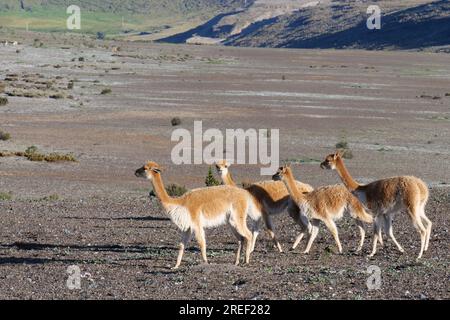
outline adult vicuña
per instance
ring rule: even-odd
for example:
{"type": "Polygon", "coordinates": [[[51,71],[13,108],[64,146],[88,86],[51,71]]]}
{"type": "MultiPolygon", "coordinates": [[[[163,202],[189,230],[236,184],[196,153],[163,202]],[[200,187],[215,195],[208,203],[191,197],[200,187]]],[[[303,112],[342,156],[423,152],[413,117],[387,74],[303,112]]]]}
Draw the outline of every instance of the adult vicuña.
{"type": "Polygon", "coordinates": [[[244,238],[246,242],[246,251],[245,262],[249,264],[252,241],[252,235],[246,224],[247,215],[251,216],[254,215],[253,201],[246,191],[236,187],[226,186],[219,186],[207,188],[194,189],[178,198],[173,198],[168,195],[163,183],[160,166],[154,162],[150,161],[135,172],[136,176],[148,179],[152,182],[153,188],[156,194],[173,223],[182,231],[182,238],[176,264],[174,269],[178,268],[181,262],[184,252],[185,247],[189,242],[194,233],[199,244],[204,262],[207,263],[205,234],[204,228],[215,227],[227,223],[231,226],[232,231],[238,240],[238,248],[236,256],[236,265],[239,264],[241,248],[244,238]]]}
{"type": "Polygon", "coordinates": [[[429,194],[427,185],[421,179],[411,176],[401,176],[388,178],[372,182],[366,185],[361,185],[354,180],[345,166],[340,151],[327,156],[325,160],[321,165],[322,168],[336,170],[347,189],[355,195],[375,216],[373,246],[370,256],[376,254],[377,240],[381,242],[381,229],[387,231],[390,237],[402,254],[404,250],[394,237],[392,223],[394,214],[399,211],[406,211],[410,217],[421,238],[421,248],[417,259],[421,258],[423,254],[428,248],[432,224],[425,214],[425,206],[428,200],[429,194]]]}
{"type": "MultiPolygon", "coordinates": [[[[270,237],[274,242],[280,253],[283,252],[282,247],[275,235],[271,215],[279,214],[287,209],[289,214],[300,226],[302,231],[293,245],[293,250],[300,242],[309,224],[308,220],[299,215],[299,209],[289,196],[289,192],[281,181],[270,181],[256,182],[244,188],[252,195],[256,206],[261,215],[255,223],[256,227],[253,231],[253,242],[252,249],[253,251],[260,228],[260,220],[263,219],[270,237]]],[[[226,160],[216,161],[216,168],[225,185],[236,186],[229,170],[230,166],[226,160]]],[[[296,181],[297,188],[301,192],[310,192],[314,189],[309,185],[296,181]]]]}
{"type": "Polygon", "coordinates": [[[323,221],[332,234],[337,245],[340,253],[342,253],[342,247],[339,239],[338,232],[335,222],[343,217],[344,212],[348,211],[355,220],[360,231],[360,242],[357,251],[361,250],[363,246],[365,237],[365,231],[363,222],[373,223],[373,218],[364,209],[360,202],[342,185],[336,185],[321,187],[309,193],[302,193],[297,189],[294,177],[291,168],[287,166],[284,166],[279,168],[273,178],[276,182],[280,180],[284,182],[292,198],[298,206],[302,215],[306,216],[310,219],[312,226],[307,246],[304,253],[308,253],[319,231],[319,221],[323,221]]]}

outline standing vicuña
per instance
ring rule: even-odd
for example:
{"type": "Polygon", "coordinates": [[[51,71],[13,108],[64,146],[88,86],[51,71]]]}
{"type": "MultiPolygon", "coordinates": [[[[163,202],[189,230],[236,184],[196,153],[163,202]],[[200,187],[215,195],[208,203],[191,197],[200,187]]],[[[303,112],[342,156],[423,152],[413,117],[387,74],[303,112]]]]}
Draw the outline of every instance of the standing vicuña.
{"type": "Polygon", "coordinates": [[[285,184],[292,198],[300,208],[301,214],[307,216],[311,221],[312,227],[307,246],[304,253],[308,253],[317,235],[319,230],[318,226],[320,221],[324,222],[327,227],[331,232],[338,247],[339,252],[342,253],[342,247],[339,239],[338,232],[335,222],[343,217],[344,211],[349,211],[351,216],[355,219],[361,235],[360,242],[357,251],[361,250],[363,246],[365,237],[365,231],[363,222],[373,223],[372,216],[367,213],[359,201],[342,185],[336,185],[321,187],[309,193],[302,193],[297,189],[292,171],[290,167],[285,166],[279,168],[273,179],[277,181],[282,180],[285,184]]]}
{"type": "Polygon", "coordinates": [[[205,235],[204,228],[215,227],[227,223],[231,226],[232,231],[238,240],[239,244],[236,256],[236,265],[239,264],[240,254],[243,240],[245,239],[246,243],[246,253],[245,262],[249,263],[252,241],[252,235],[246,224],[247,214],[253,216],[254,211],[252,199],[246,191],[235,187],[223,186],[195,189],[178,198],[173,198],[168,195],[163,183],[161,175],[161,168],[157,163],[149,161],[141,168],[135,171],[137,177],[147,178],[152,182],[154,191],[161,202],[166,212],[171,219],[182,232],[182,238],[176,264],[174,269],[178,268],[181,262],[184,252],[185,247],[189,242],[194,232],[199,245],[204,262],[207,263],[205,235]]]}
{"type": "Polygon", "coordinates": [[[432,224],[425,214],[425,208],[429,195],[428,186],[421,180],[412,176],[405,176],[393,177],[375,181],[366,185],[361,185],[354,180],[346,168],[343,161],[340,153],[337,152],[326,157],[325,161],[321,165],[322,168],[336,170],[347,188],[351,192],[375,215],[373,247],[370,257],[376,253],[377,241],[382,243],[381,230],[385,229],[400,252],[404,253],[404,250],[394,237],[392,224],[394,213],[401,211],[406,211],[410,217],[416,229],[419,231],[421,239],[421,248],[417,259],[421,258],[424,251],[428,249],[429,242],[432,224]]]}
{"type": "MultiPolygon", "coordinates": [[[[253,231],[253,241],[252,250],[253,250],[259,233],[260,225],[260,219],[263,219],[271,238],[280,252],[283,252],[280,244],[275,235],[271,215],[279,214],[287,209],[290,215],[300,226],[302,231],[293,245],[294,250],[304,236],[304,230],[307,229],[309,223],[306,218],[300,216],[297,204],[293,203],[285,186],[281,181],[263,181],[252,184],[245,188],[252,196],[256,206],[262,214],[255,223],[256,227],[253,231]]],[[[236,186],[229,171],[229,165],[226,160],[221,160],[216,163],[216,168],[225,185],[236,186]]],[[[296,182],[297,188],[302,192],[311,192],[313,189],[310,185],[296,182]]]]}

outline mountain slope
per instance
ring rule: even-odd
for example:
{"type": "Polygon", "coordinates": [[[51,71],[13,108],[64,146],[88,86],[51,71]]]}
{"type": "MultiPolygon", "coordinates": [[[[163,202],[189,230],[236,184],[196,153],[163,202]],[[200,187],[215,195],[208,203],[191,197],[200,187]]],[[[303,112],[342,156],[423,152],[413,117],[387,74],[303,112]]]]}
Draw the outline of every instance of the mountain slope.
{"type": "Polygon", "coordinates": [[[430,1],[422,0],[356,1],[345,0],[341,1],[322,0],[318,1],[296,1],[296,6],[290,5],[290,1],[274,1],[278,6],[271,5],[264,1],[255,0],[247,9],[215,17],[203,25],[183,33],[161,40],[169,42],[184,42],[193,36],[217,38],[221,39],[223,44],[237,46],[275,47],[298,48],[344,48],[348,47],[357,48],[378,49],[391,48],[414,49],[433,46],[441,46],[450,45],[450,0],[430,1]],[[380,6],[382,13],[382,30],[370,30],[366,27],[367,13],[367,6],[374,3],[380,6]]]}
{"type": "Polygon", "coordinates": [[[112,34],[148,32],[146,33],[157,33],[174,27],[175,33],[186,30],[200,24],[221,13],[229,11],[241,6],[246,0],[117,0],[1,0],[0,5],[0,26],[14,28],[24,28],[27,24],[30,30],[37,31],[66,31],[67,7],[71,5],[78,5],[81,9],[81,28],[80,33],[91,33],[100,31],[112,34]]]}

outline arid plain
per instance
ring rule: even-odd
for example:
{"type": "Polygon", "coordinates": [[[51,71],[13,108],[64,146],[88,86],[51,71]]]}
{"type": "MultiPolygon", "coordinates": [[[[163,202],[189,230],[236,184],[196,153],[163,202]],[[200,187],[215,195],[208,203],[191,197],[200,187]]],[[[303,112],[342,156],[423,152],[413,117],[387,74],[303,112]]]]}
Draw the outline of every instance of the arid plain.
{"type": "MultiPolygon", "coordinates": [[[[86,37],[18,32],[13,35],[0,33],[3,40],[18,41],[18,46],[0,46],[0,77],[8,103],[0,108],[0,130],[10,134],[10,140],[0,142],[1,152],[19,152],[35,145],[41,153],[71,153],[77,162],[38,162],[15,156],[0,157],[0,191],[7,199],[0,201],[0,298],[99,298],[164,299],[187,298],[300,299],[333,298],[367,299],[378,298],[418,299],[450,297],[449,279],[450,139],[450,54],[339,50],[297,50],[168,45],[139,42],[98,41],[86,37]],[[361,183],[394,175],[413,174],[425,180],[432,190],[427,213],[434,224],[429,251],[419,263],[414,260],[420,246],[419,237],[404,213],[397,215],[394,223],[397,238],[407,252],[401,256],[389,240],[373,259],[368,259],[370,232],[362,255],[352,252],[357,244],[357,230],[350,218],[338,223],[345,254],[338,256],[331,236],[323,227],[310,255],[288,250],[299,230],[286,214],[275,218],[276,231],[287,253],[278,254],[265,233],[261,236],[249,266],[233,266],[234,238],[226,227],[206,232],[210,265],[202,265],[196,242],[192,242],[179,271],[169,270],[176,258],[179,233],[163,212],[155,199],[149,199],[150,183],[134,177],[134,171],[147,160],[154,160],[165,167],[165,183],[176,183],[191,188],[204,186],[208,165],[172,165],[170,154],[172,149],[171,134],[175,128],[193,129],[194,121],[202,120],[204,128],[280,129],[280,160],[292,162],[297,179],[315,186],[339,183],[337,173],[319,169],[319,162],[339,144],[346,144],[353,155],[346,165],[361,183]],[[69,265],[78,265],[84,274],[81,290],[69,290],[66,285],[69,265]],[[366,268],[371,265],[380,266],[382,273],[381,290],[368,291],[366,268]],[[170,120],[179,116],[182,125],[173,128],[170,120]]],[[[260,166],[236,165],[231,169],[237,182],[271,179],[259,175],[260,166]]]]}

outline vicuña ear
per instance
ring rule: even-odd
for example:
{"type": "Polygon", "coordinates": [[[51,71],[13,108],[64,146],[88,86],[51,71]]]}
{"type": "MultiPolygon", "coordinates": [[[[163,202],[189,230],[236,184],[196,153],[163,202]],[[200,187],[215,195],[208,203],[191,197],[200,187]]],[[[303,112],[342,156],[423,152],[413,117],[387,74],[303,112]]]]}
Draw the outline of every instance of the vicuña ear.
{"type": "Polygon", "coordinates": [[[337,150],[334,156],[334,159],[340,158],[342,157],[344,152],[342,151],[344,150],[337,150]]]}
{"type": "Polygon", "coordinates": [[[161,173],[161,169],[159,168],[152,168],[151,170],[156,173],[161,173]]]}

